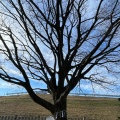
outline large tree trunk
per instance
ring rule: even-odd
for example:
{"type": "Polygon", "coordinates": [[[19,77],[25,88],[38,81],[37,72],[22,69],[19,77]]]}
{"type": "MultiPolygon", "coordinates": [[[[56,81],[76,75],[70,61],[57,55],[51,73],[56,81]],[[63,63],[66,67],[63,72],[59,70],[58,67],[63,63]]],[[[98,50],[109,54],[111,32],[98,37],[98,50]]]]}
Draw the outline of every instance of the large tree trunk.
{"type": "Polygon", "coordinates": [[[56,120],[67,120],[67,98],[65,98],[61,100],[60,101],[55,103],[54,108],[54,109],[53,113],[52,113],[55,119],[56,120]]]}
{"type": "Polygon", "coordinates": [[[67,106],[67,96],[61,97],[61,94],[59,93],[52,94],[54,102],[53,104],[50,103],[46,101],[41,98],[38,97],[34,92],[31,87],[27,84],[25,87],[28,92],[30,96],[34,101],[40,105],[41,105],[50,111],[53,115],[55,120],[67,120],[67,110],[66,112],[67,106]]]}

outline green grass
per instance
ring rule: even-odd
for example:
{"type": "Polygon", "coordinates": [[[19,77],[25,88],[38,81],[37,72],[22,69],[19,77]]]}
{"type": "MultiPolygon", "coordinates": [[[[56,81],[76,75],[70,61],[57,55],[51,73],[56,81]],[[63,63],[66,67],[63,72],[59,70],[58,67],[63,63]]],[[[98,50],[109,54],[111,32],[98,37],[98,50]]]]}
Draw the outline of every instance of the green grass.
{"type": "MultiPolygon", "coordinates": [[[[117,120],[117,118],[120,118],[120,101],[117,100],[119,99],[101,98],[87,97],[69,96],[67,100],[68,102],[67,107],[68,105],[67,114],[68,112],[68,117],[73,117],[77,118],[78,117],[85,116],[92,119],[94,118],[104,120],[117,120]]],[[[14,96],[0,97],[0,115],[34,115],[34,116],[38,115],[47,116],[52,114],[44,108],[37,104],[32,101],[28,95],[24,95],[20,96],[14,96]]],[[[41,95],[41,97],[47,100],[52,102],[52,99],[50,95],[41,95]]]]}

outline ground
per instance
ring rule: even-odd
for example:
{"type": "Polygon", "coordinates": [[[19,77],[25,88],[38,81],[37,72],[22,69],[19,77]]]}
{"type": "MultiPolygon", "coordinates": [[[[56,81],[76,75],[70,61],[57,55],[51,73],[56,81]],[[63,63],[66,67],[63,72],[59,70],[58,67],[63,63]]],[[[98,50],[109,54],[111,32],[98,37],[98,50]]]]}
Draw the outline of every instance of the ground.
{"type": "MultiPolygon", "coordinates": [[[[72,96],[68,96],[67,100],[68,102],[67,106],[68,106],[67,112],[69,118],[77,118],[83,116],[87,117],[88,118],[100,119],[109,120],[116,120],[120,117],[119,112],[120,114],[120,101],[116,98],[117,99],[109,98],[102,98],[88,97],[72,96]]],[[[37,104],[32,101],[28,95],[22,95],[18,96],[12,96],[0,97],[0,115],[33,115],[35,116],[37,115],[48,116],[52,114],[44,108],[37,104]]],[[[52,102],[50,95],[42,95],[41,93],[41,97],[48,100],[48,101],[52,102]]]]}

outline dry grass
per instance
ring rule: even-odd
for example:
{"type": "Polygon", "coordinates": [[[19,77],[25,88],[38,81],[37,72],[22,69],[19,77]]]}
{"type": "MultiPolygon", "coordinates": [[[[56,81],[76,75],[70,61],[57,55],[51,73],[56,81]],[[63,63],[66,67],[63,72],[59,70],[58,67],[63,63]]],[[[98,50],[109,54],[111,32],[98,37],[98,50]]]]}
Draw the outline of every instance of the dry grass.
{"type": "Polygon", "coordinates": [[[101,119],[111,120],[115,120],[119,117],[120,111],[120,101],[116,100],[118,99],[103,98],[83,97],[74,97],[74,102],[72,97],[69,97],[68,100],[68,112],[70,116],[71,116],[71,115],[75,117],[84,116],[92,118],[101,119]]]}
{"type": "MultiPolygon", "coordinates": [[[[116,100],[118,99],[102,98],[84,97],[73,96],[69,96],[67,100],[68,100],[68,110],[67,110],[69,118],[70,117],[76,117],[84,116],[92,118],[97,118],[101,119],[106,118],[103,120],[117,120],[118,117],[120,117],[120,101],[116,100]]],[[[51,113],[39,105],[35,103],[30,99],[28,95],[24,95],[20,96],[14,96],[0,97],[0,115],[33,115],[31,116],[41,115],[46,116],[51,115],[51,113]]],[[[52,102],[50,95],[41,95],[43,98],[52,102]]]]}

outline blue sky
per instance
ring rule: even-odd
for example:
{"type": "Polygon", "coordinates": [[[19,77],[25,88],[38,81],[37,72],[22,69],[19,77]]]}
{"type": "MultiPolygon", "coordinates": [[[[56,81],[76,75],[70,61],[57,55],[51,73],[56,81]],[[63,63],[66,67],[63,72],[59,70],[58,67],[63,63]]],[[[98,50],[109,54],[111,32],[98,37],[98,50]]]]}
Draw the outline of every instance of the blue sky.
{"type": "MultiPolygon", "coordinates": [[[[13,84],[6,82],[0,79],[0,96],[4,96],[9,94],[14,93],[26,92],[26,91],[23,87],[13,84]]],[[[36,82],[32,80],[31,82],[31,86],[32,84],[33,88],[35,87],[39,87],[43,89],[47,87],[46,86],[45,84],[41,82],[41,83],[36,82]]]]}

